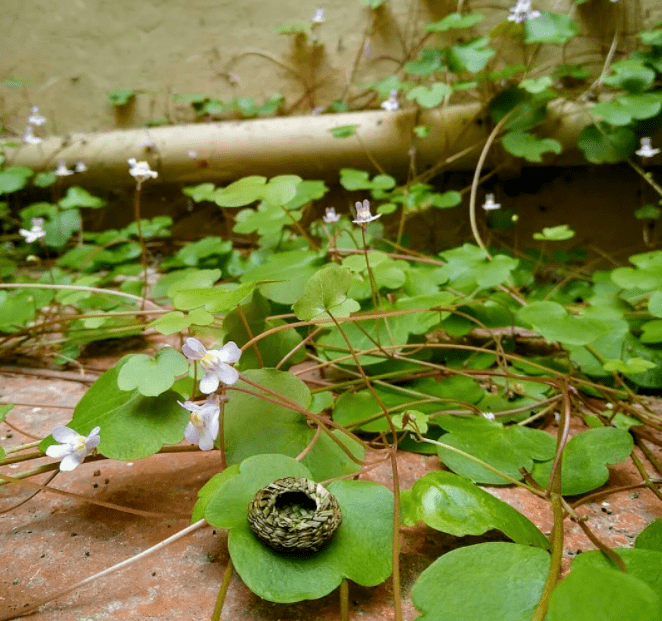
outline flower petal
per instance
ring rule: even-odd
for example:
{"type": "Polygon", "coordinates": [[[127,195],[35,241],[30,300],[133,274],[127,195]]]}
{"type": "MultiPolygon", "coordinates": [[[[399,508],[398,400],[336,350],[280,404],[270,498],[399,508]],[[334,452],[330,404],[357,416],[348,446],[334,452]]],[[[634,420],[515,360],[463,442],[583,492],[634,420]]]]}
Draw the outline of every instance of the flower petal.
{"type": "Polygon", "coordinates": [[[241,349],[237,346],[235,342],[229,340],[218,352],[218,358],[221,362],[226,363],[233,363],[237,362],[240,358],[242,353],[241,349]]]}
{"type": "Polygon", "coordinates": [[[99,445],[100,441],[100,436],[91,434],[85,441],[85,446],[88,454],[99,445]]]}
{"type": "Polygon", "coordinates": [[[77,453],[68,453],[62,460],[60,464],[60,471],[70,471],[74,469],[83,462],[84,456],[77,453]]]}
{"type": "Polygon", "coordinates": [[[211,435],[209,431],[205,429],[200,435],[199,446],[200,450],[207,451],[212,449],[214,445],[214,439],[211,435]]]}
{"type": "Polygon", "coordinates": [[[197,430],[193,424],[189,422],[185,430],[184,436],[186,440],[192,444],[197,444],[200,440],[200,436],[197,430]]]}
{"type": "Polygon", "coordinates": [[[237,371],[232,367],[226,364],[222,363],[219,368],[217,372],[217,376],[220,381],[227,385],[231,385],[236,383],[239,379],[239,375],[237,371]]]}
{"type": "Polygon", "coordinates": [[[70,447],[66,444],[58,444],[49,446],[46,450],[46,455],[53,458],[57,459],[61,459],[70,452],[70,447]]]}
{"type": "Polygon", "coordinates": [[[196,360],[202,358],[206,354],[207,350],[201,342],[194,338],[191,337],[186,339],[185,343],[182,348],[182,352],[189,358],[196,360]]]}
{"type": "Polygon", "coordinates": [[[183,403],[181,401],[177,401],[179,405],[180,405],[187,410],[191,412],[195,411],[199,411],[201,410],[203,406],[200,406],[188,400],[183,403]]]}
{"type": "Polygon", "coordinates": [[[216,391],[219,385],[219,379],[220,369],[218,373],[213,371],[207,374],[201,379],[200,384],[200,391],[204,394],[210,394],[216,391]]]}
{"type": "Polygon", "coordinates": [[[80,436],[79,433],[67,427],[63,426],[56,426],[51,433],[52,437],[57,441],[62,443],[66,443],[80,436]]]}

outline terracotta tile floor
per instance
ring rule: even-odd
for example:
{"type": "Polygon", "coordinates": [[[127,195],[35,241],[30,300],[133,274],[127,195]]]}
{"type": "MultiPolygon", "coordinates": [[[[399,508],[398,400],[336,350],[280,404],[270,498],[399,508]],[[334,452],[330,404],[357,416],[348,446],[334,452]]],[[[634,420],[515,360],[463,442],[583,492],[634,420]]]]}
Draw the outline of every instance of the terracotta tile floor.
{"type": "MultiPolygon", "coordinates": [[[[132,515],[44,492],[12,511],[0,515],[0,616],[20,612],[26,605],[146,549],[188,525],[188,520],[175,515],[190,512],[202,484],[216,472],[216,456],[205,453],[158,455],[134,464],[108,461],[85,464],[72,473],[60,473],[51,484],[60,489],[143,510],[171,514],[172,518],[152,518],[132,515]]],[[[148,558],[48,604],[32,617],[38,621],[112,620],[121,621],[185,619],[189,621],[209,620],[227,561],[226,535],[207,526],[148,558]]],[[[6,402],[47,404],[55,407],[16,406],[7,418],[28,433],[42,438],[56,425],[69,422],[72,409],[87,387],[78,382],[0,373],[0,398],[6,402]]],[[[662,504],[649,491],[625,492],[581,509],[590,513],[593,532],[609,545],[630,546],[639,532],[649,523],[662,515],[662,504]]],[[[319,601],[290,605],[272,604],[253,595],[236,575],[232,578],[222,618],[237,621],[305,621],[338,619],[337,591],[319,601]]],[[[441,554],[457,547],[484,540],[503,540],[499,534],[456,539],[423,526],[402,529],[402,585],[405,619],[412,621],[418,615],[409,598],[410,588],[420,573],[441,554]]],[[[392,593],[390,581],[372,589],[350,585],[351,619],[370,621],[392,618],[392,593]]],[[[552,524],[547,504],[519,489],[495,488],[490,491],[526,515],[547,534],[552,524]]],[[[438,458],[402,453],[398,461],[404,490],[425,473],[439,468],[438,458]]],[[[579,551],[593,547],[576,524],[566,522],[565,564],[579,551]]],[[[7,509],[31,492],[15,485],[0,486],[0,510],[7,509]]],[[[640,480],[630,461],[612,468],[611,484],[623,485],[640,480]]],[[[7,446],[31,440],[4,424],[0,424],[0,445],[7,446]]],[[[390,485],[390,467],[386,465],[370,473],[369,478],[390,485]]],[[[21,471],[22,466],[2,470],[10,475],[21,471]]],[[[40,475],[39,482],[44,482],[47,475],[40,475]]]]}

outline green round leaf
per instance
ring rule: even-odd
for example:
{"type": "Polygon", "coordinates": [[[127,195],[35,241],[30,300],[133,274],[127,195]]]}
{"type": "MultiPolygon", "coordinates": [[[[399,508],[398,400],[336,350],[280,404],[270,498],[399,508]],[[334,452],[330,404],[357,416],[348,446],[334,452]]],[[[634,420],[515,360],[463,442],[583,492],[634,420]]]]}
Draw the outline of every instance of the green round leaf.
{"type": "Polygon", "coordinates": [[[660,599],[650,587],[634,576],[609,569],[587,568],[573,570],[568,577],[556,587],[550,599],[548,615],[550,621],[658,621],[662,618],[660,614],[660,599]]]}
{"type": "MultiPolygon", "coordinates": [[[[633,449],[633,441],[631,436],[627,431],[610,427],[603,427],[585,431],[575,436],[569,441],[564,450],[561,469],[562,491],[563,495],[575,495],[584,493],[597,488],[607,482],[610,474],[606,464],[615,464],[627,459],[633,449]]],[[[532,474],[536,481],[546,488],[550,484],[551,462],[544,462],[535,464],[532,474]]]]}
{"type": "Polygon", "coordinates": [[[473,73],[483,70],[496,51],[488,46],[490,40],[485,37],[478,37],[462,44],[452,46],[448,51],[447,56],[447,60],[450,71],[457,73],[461,73],[465,71],[473,73]]]}
{"type": "Polygon", "coordinates": [[[578,141],[578,146],[584,153],[587,160],[592,163],[617,163],[627,158],[635,149],[638,142],[634,133],[630,128],[622,127],[611,128],[604,124],[599,126],[591,125],[586,127],[581,131],[578,141]]]}
{"type": "MultiPolygon", "coordinates": [[[[248,389],[256,395],[233,391],[234,386],[229,389],[230,399],[225,408],[225,433],[226,455],[229,464],[238,463],[253,455],[279,453],[293,458],[303,451],[315,435],[315,430],[307,425],[306,419],[302,414],[285,406],[277,405],[260,398],[261,391],[241,380],[234,387],[248,389]]],[[[316,479],[322,480],[356,471],[361,467],[352,460],[323,432],[317,443],[302,461],[316,479]]],[[[245,371],[241,376],[306,408],[311,404],[311,395],[305,384],[294,375],[273,369],[258,369],[245,371]]],[[[362,458],[362,450],[359,444],[352,441],[344,435],[336,437],[358,458],[362,458]]]]}
{"type": "MultiPolygon", "coordinates": [[[[636,549],[624,548],[614,550],[622,559],[629,575],[639,579],[650,587],[656,593],[658,597],[662,599],[662,574],[659,570],[662,565],[662,552],[646,549],[636,549]]],[[[609,569],[618,573],[620,571],[614,562],[601,552],[597,550],[591,550],[582,553],[573,560],[571,570],[575,571],[582,569],[609,569]]]]}
{"type": "Polygon", "coordinates": [[[579,32],[579,25],[571,18],[565,15],[548,12],[544,12],[539,15],[525,20],[524,24],[525,36],[525,43],[546,43],[565,44],[579,32]]]}
{"type": "Polygon", "coordinates": [[[327,315],[329,313],[336,317],[345,317],[360,309],[359,303],[352,299],[347,297],[347,293],[352,282],[352,274],[349,269],[341,267],[334,263],[327,266],[315,273],[306,283],[304,295],[293,305],[293,309],[298,319],[303,320],[308,320],[327,315]]]}
{"type": "Polygon", "coordinates": [[[525,323],[530,325],[546,339],[550,341],[558,341],[570,345],[586,345],[611,332],[613,327],[610,321],[580,316],[571,316],[559,303],[548,301],[536,301],[518,311],[518,317],[525,323]]]}
{"type": "Polygon", "coordinates": [[[170,347],[163,347],[157,353],[155,359],[143,354],[135,354],[127,356],[119,371],[118,378],[118,386],[120,390],[129,391],[137,388],[140,393],[146,396],[156,396],[171,388],[174,383],[176,377],[188,373],[188,360],[178,351],[170,347]]]}
{"type": "Polygon", "coordinates": [[[608,75],[604,77],[604,83],[615,88],[626,90],[632,93],[638,93],[651,86],[655,78],[655,72],[640,61],[634,60],[626,59],[612,63],[611,68],[612,72],[608,75]]]}
{"type": "Polygon", "coordinates": [[[639,340],[643,343],[658,343],[662,342],[662,319],[657,319],[644,323],[641,327],[642,333],[639,340]]]}
{"type": "Polygon", "coordinates": [[[106,206],[106,201],[98,197],[92,195],[84,189],[77,186],[69,187],[66,194],[58,203],[63,209],[67,209],[84,207],[93,208],[100,208],[106,206]]]}
{"type": "Polygon", "coordinates": [[[518,157],[522,157],[528,161],[537,162],[542,162],[542,154],[549,152],[560,154],[562,150],[561,144],[556,140],[550,138],[540,139],[527,132],[520,130],[516,130],[507,133],[503,138],[502,143],[505,149],[510,153],[518,157]]]}
{"type": "Polygon", "coordinates": [[[231,290],[226,287],[194,289],[187,289],[181,290],[175,293],[173,303],[175,307],[181,310],[190,310],[202,307],[210,313],[220,313],[225,312],[233,308],[254,290],[256,283],[244,283],[231,290]]]}
{"type": "Polygon", "coordinates": [[[542,241],[560,241],[572,238],[576,233],[566,224],[553,227],[544,227],[542,232],[532,234],[534,239],[542,241]]]}
{"type": "Polygon", "coordinates": [[[542,550],[515,544],[498,542],[477,544],[448,552],[439,558],[422,573],[412,589],[412,599],[416,607],[422,614],[416,621],[530,621],[542,592],[549,566],[549,555],[542,550]]]}
{"type": "Polygon", "coordinates": [[[635,542],[635,547],[649,550],[653,550],[658,552],[662,552],[662,518],[659,518],[650,524],[640,533],[635,542]]]}
{"type": "Polygon", "coordinates": [[[336,497],[343,513],[343,522],[331,541],[318,553],[308,558],[289,557],[277,554],[259,542],[247,525],[231,529],[228,545],[235,569],[247,586],[260,597],[269,601],[284,603],[320,598],[333,591],[346,578],[364,586],[374,586],[384,581],[391,572],[392,499],[389,491],[379,485],[365,481],[340,481],[328,487],[336,497]]]}
{"type": "Polygon", "coordinates": [[[20,166],[11,166],[0,170],[0,194],[2,194],[14,192],[23,188],[27,185],[27,180],[34,174],[31,168],[20,166]]]}
{"type": "Polygon", "coordinates": [[[441,471],[427,474],[416,482],[411,491],[402,493],[410,495],[406,502],[408,511],[403,511],[403,523],[411,527],[420,521],[437,530],[459,537],[470,535],[479,535],[494,529],[501,531],[517,543],[546,549],[550,546],[548,540],[532,522],[508,504],[496,498],[464,478],[449,472],[441,471]]]}
{"type": "Polygon", "coordinates": [[[263,198],[270,205],[280,207],[290,202],[296,195],[298,185],[302,182],[302,178],[296,175],[282,175],[271,178],[264,189],[263,198]]]}
{"type": "Polygon", "coordinates": [[[305,285],[310,277],[318,270],[320,261],[316,253],[303,250],[294,250],[272,255],[268,261],[245,272],[241,278],[242,281],[256,285],[255,281],[277,281],[260,285],[260,291],[266,298],[278,303],[288,305],[294,304],[304,293],[305,285]]]}
{"type": "Polygon", "coordinates": [[[205,504],[204,517],[213,527],[230,529],[229,548],[235,568],[248,587],[259,596],[270,601],[285,603],[322,597],[333,590],[346,578],[365,586],[373,586],[385,580],[391,572],[391,554],[393,498],[391,492],[381,485],[365,481],[338,481],[328,486],[328,490],[336,496],[343,514],[342,524],[330,542],[319,552],[308,557],[297,557],[278,554],[260,542],[252,533],[247,522],[248,505],[257,491],[277,478],[292,476],[313,478],[310,472],[294,459],[278,455],[260,455],[244,460],[232,474],[217,475],[201,490],[196,512],[205,504]]]}
{"type": "MultiPolygon", "coordinates": [[[[479,417],[462,417],[446,416],[437,419],[438,424],[450,432],[440,437],[439,442],[474,456],[513,478],[522,480],[521,467],[531,472],[535,462],[551,460],[554,454],[555,442],[551,435],[543,431],[517,426],[505,428],[500,423],[479,417]]],[[[438,446],[437,451],[440,459],[452,470],[458,474],[478,483],[495,484],[508,484],[507,480],[477,463],[442,446],[438,446]]]]}
{"type": "Polygon", "coordinates": [[[213,193],[212,200],[221,207],[237,207],[247,205],[262,198],[267,178],[259,176],[249,176],[232,183],[225,188],[219,188],[213,193]]]}
{"type": "Polygon", "coordinates": [[[408,100],[415,100],[421,106],[425,108],[432,108],[437,106],[449,95],[453,92],[452,87],[444,83],[434,83],[428,87],[422,85],[414,88],[409,91],[406,96],[408,100]]]}

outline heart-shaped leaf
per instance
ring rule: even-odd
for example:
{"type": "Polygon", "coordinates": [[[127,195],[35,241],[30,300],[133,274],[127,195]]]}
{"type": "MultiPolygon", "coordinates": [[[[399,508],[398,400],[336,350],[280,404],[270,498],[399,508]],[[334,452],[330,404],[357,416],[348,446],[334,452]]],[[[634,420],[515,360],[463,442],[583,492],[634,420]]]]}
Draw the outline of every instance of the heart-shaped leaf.
{"type": "Polygon", "coordinates": [[[503,138],[502,143],[505,149],[510,153],[518,157],[522,157],[528,161],[537,162],[542,162],[542,154],[549,152],[560,154],[562,150],[562,146],[557,140],[549,138],[542,139],[538,138],[527,132],[520,130],[516,130],[507,133],[503,138]]]}
{"type": "MultiPolygon", "coordinates": [[[[585,431],[575,436],[569,441],[564,450],[561,469],[562,491],[563,495],[578,495],[597,488],[607,482],[610,474],[606,464],[615,464],[627,459],[633,449],[633,441],[631,436],[627,431],[610,427],[604,427],[585,431]]],[[[551,462],[537,463],[532,472],[533,477],[543,486],[548,487],[551,471],[551,462]]]]}
{"type": "Polygon", "coordinates": [[[21,189],[26,186],[28,179],[34,174],[32,169],[24,166],[9,166],[0,171],[0,194],[10,193],[21,189]]]}
{"type": "Polygon", "coordinates": [[[298,319],[303,320],[308,320],[331,314],[336,317],[345,317],[360,309],[359,303],[352,299],[347,297],[347,292],[352,283],[352,274],[349,269],[340,267],[336,264],[331,264],[315,273],[306,283],[304,295],[293,305],[293,309],[298,319]]]}
{"type": "Polygon", "coordinates": [[[188,363],[185,356],[171,347],[163,347],[157,353],[155,359],[145,354],[131,354],[125,357],[118,374],[118,388],[123,391],[130,391],[137,388],[140,393],[146,396],[157,396],[169,389],[174,383],[176,377],[188,372],[188,363]]]}
{"type": "Polygon", "coordinates": [[[69,187],[66,194],[58,203],[63,209],[67,209],[84,207],[91,208],[99,208],[106,205],[106,201],[98,197],[92,195],[84,189],[77,186],[69,187]]]}
{"type": "Polygon", "coordinates": [[[449,95],[453,92],[452,86],[444,83],[434,83],[429,86],[418,86],[410,90],[407,94],[407,99],[416,101],[421,106],[425,108],[432,108],[437,106],[449,95]]]}
{"type": "Polygon", "coordinates": [[[558,341],[570,345],[586,345],[611,332],[613,327],[610,322],[606,320],[594,319],[589,317],[569,315],[563,306],[555,302],[547,301],[536,301],[518,311],[518,317],[525,323],[530,325],[546,339],[550,341],[558,341]]]}
{"type": "Polygon", "coordinates": [[[598,164],[603,163],[616,163],[622,161],[635,151],[638,142],[636,136],[629,127],[617,127],[613,128],[605,124],[591,125],[584,128],[581,132],[577,143],[589,162],[598,164]]]}
{"type": "Polygon", "coordinates": [[[494,49],[488,47],[489,39],[485,37],[477,37],[465,43],[453,46],[448,50],[447,57],[448,65],[451,72],[460,73],[466,71],[475,73],[484,69],[488,62],[492,57],[496,53],[494,49]]]}
{"type": "MultiPolygon", "coordinates": [[[[268,453],[279,453],[294,458],[308,446],[316,431],[307,424],[305,416],[285,405],[278,405],[260,398],[261,391],[241,380],[229,390],[232,396],[225,408],[225,433],[226,455],[229,464],[238,463],[250,456],[268,453]],[[254,393],[233,392],[235,387],[246,389],[254,393]]],[[[326,433],[322,433],[313,448],[307,453],[302,462],[313,474],[316,479],[322,480],[357,471],[361,467],[344,453],[326,433]]],[[[272,392],[265,394],[272,399],[280,394],[285,403],[289,400],[307,409],[311,402],[310,392],[304,383],[294,375],[273,369],[257,369],[244,372],[242,376],[272,392]]],[[[343,434],[335,436],[359,461],[362,457],[362,447],[343,434]]]]}
{"type": "MultiPolygon", "coordinates": [[[[531,472],[535,462],[551,460],[554,454],[555,440],[551,435],[543,431],[518,426],[506,427],[497,422],[478,417],[462,417],[446,416],[438,418],[438,423],[450,432],[440,437],[439,442],[474,456],[513,478],[522,480],[521,467],[531,472]]],[[[507,480],[488,469],[451,450],[438,446],[438,456],[451,470],[477,483],[496,484],[507,484],[507,480]]]]}

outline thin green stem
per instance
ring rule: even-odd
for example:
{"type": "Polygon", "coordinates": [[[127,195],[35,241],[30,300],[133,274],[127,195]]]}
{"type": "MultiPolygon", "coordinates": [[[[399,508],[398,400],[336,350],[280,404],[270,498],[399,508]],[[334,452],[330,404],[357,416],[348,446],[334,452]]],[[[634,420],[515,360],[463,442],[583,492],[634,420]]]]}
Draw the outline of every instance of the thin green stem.
{"type": "Polygon", "coordinates": [[[494,141],[505,124],[514,112],[515,108],[505,115],[496,125],[490,134],[481,152],[475,171],[470,193],[470,202],[469,209],[471,230],[478,246],[485,251],[488,259],[492,258],[481,237],[478,229],[476,213],[476,200],[477,190],[483,166],[490,148],[494,141]]]}
{"type": "Polygon", "coordinates": [[[341,325],[334,317],[331,312],[327,310],[327,314],[331,317],[347,345],[357,367],[363,378],[367,388],[382,409],[386,418],[394,442],[389,449],[392,472],[394,498],[393,531],[392,552],[393,572],[392,576],[395,617],[395,621],[402,621],[402,609],[400,587],[399,557],[400,553],[399,531],[400,517],[400,489],[396,455],[398,438],[397,433],[388,409],[374,389],[361,364],[346,334],[341,325]]]}
{"type": "Polygon", "coordinates": [[[551,551],[550,566],[540,599],[533,614],[532,621],[544,621],[552,592],[558,581],[560,574],[563,551],[564,527],[564,514],[561,495],[554,493],[551,498],[554,522],[552,532],[550,536],[551,551]]]}
{"type": "Polygon", "coordinates": [[[222,583],[220,588],[215,606],[210,621],[220,621],[223,607],[233,572],[233,566],[231,557],[228,557],[228,560],[222,583]]]}
{"type": "Polygon", "coordinates": [[[348,583],[347,579],[343,579],[340,585],[340,621],[349,621],[349,592],[348,583]]]}
{"type": "Polygon", "coordinates": [[[137,229],[140,247],[141,247],[141,263],[143,270],[143,289],[142,294],[141,309],[144,309],[147,297],[148,289],[148,269],[147,250],[142,231],[140,207],[141,189],[141,183],[139,180],[137,183],[134,202],[134,215],[136,222],[137,229]]]}

